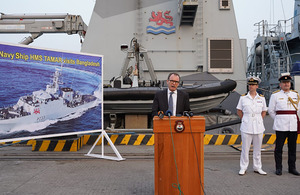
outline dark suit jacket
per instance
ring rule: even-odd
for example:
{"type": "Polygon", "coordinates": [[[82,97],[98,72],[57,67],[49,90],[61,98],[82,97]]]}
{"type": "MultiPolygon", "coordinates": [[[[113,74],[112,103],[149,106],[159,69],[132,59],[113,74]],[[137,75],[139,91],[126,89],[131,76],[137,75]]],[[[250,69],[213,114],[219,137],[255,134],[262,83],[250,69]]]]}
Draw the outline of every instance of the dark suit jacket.
{"type": "MultiPolygon", "coordinates": [[[[158,91],[155,95],[153,102],[152,109],[152,117],[153,117],[158,114],[159,111],[163,111],[164,113],[165,114],[168,109],[168,100],[167,93],[168,89],[165,89],[161,91],[158,91]]],[[[189,94],[185,92],[178,90],[177,91],[177,96],[176,115],[179,114],[181,114],[182,115],[184,111],[190,111],[189,94]]]]}

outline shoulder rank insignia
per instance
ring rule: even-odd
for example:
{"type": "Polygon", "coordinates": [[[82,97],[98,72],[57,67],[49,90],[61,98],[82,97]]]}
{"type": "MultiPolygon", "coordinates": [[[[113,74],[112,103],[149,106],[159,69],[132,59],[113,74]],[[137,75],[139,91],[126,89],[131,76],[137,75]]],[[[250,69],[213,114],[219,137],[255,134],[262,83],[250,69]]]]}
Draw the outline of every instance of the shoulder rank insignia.
{"type": "Polygon", "coordinates": [[[296,93],[299,93],[295,90],[290,90],[296,93]]]}
{"type": "Polygon", "coordinates": [[[271,94],[274,94],[280,91],[281,90],[276,90],[278,91],[275,91],[271,94]]]}
{"type": "Polygon", "coordinates": [[[260,97],[264,97],[264,95],[263,94],[259,94],[260,97]]]}
{"type": "Polygon", "coordinates": [[[246,96],[248,94],[246,93],[241,96],[246,96]]]}

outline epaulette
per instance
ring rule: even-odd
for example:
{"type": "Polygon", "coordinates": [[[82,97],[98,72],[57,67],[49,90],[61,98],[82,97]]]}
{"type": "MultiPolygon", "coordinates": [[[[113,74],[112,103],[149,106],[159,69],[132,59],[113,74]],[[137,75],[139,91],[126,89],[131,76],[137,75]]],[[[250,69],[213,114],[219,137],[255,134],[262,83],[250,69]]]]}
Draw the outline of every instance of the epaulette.
{"type": "Polygon", "coordinates": [[[296,93],[299,93],[295,90],[290,90],[296,93]]]}
{"type": "Polygon", "coordinates": [[[276,90],[278,91],[275,91],[271,94],[274,94],[280,91],[281,90],[276,90]]]}
{"type": "Polygon", "coordinates": [[[246,96],[248,94],[246,93],[242,95],[240,96],[246,96]]]}
{"type": "Polygon", "coordinates": [[[264,95],[263,94],[259,94],[260,97],[264,97],[264,95]]]}

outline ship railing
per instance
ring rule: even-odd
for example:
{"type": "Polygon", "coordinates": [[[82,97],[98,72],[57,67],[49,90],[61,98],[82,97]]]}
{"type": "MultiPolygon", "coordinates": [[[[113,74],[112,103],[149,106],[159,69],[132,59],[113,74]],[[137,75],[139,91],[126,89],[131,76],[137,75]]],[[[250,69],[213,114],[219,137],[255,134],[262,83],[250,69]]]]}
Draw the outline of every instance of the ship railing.
{"type": "Polygon", "coordinates": [[[278,20],[277,24],[267,24],[269,23],[265,20],[263,20],[254,24],[257,28],[257,35],[260,36],[269,36],[273,35],[277,36],[281,33],[283,32],[286,34],[293,33],[298,30],[297,29],[295,25],[299,25],[298,24],[294,24],[294,21],[298,21],[300,16],[300,14],[297,14],[299,15],[293,17],[286,20],[278,20]]]}
{"type": "Polygon", "coordinates": [[[267,34],[268,34],[266,29],[267,27],[267,22],[266,20],[262,20],[262,21],[256,23],[253,25],[257,27],[257,37],[262,36],[267,36],[267,34]]]}
{"type": "Polygon", "coordinates": [[[291,65],[292,60],[290,55],[289,48],[287,44],[287,39],[286,35],[289,34],[294,33],[292,32],[296,29],[292,27],[294,26],[293,25],[294,19],[299,16],[297,16],[286,20],[279,20],[277,26],[276,26],[269,30],[275,32],[275,35],[278,39],[282,53],[280,59],[280,63],[278,67],[278,76],[280,76],[280,73],[283,72],[290,72],[290,71],[292,67],[292,63],[291,65]]]}
{"type": "Polygon", "coordinates": [[[278,36],[282,33],[287,34],[287,33],[291,33],[292,31],[292,23],[291,23],[287,20],[279,20],[277,24],[276,25],[272,25],[273,27],[269,29],[270,34],[275,35],[273,36],[278,36]]]}
{"type": "Polygon", "coordinates": [[[297,31],[297,27],[296,29],[294,25],[298,25],[298,23],[296,24],[294,24],[295,21],[299,21],[300,14],[297,15],[289,19],[285,20],[279,20],[278,23],[279,26],[279,23],[282,28],[282,30],[281,28],[282,32],[287,33],[285,34],[290,33],[295,33],[293,32],[297,31]]]}
{"type": "Polygon", "coordinates": [[[278,26],[276,25],[278,24],[267,24],[269,23],[265,20],[263,20],[253,25],[257,27],[257,37],[270,37],[275,35],[274,27],[278,26]]]}
{"type": "Polygon", "coordinates": [[[276,26],[277,30],[277,32],[281,33],[282,32],[286,33],[284,34],[291,33],[296,29],[293,28],[293,24],[294,18],[292,18],[288,20],[280,20],[278,21],[278,25],[276,26]]]}
{"type": "Polygon", "coordinates": [[[0,119],[4,120],[14,118],[18,118],[24,116],[30,115],[30,113],[29,112],[21,111],[21,109],[17,108],[19,109],[13,109],[13,107],[11,106],[4,108],[0,108],[3,109],[1,110],[6,109],[6,112],[4,112],[0,113],[0,119]]]}
{"type": "MultiPolygon", "coordinates": [[[[281,72],[289,72],[291,67],[292,66],[288,63],[292,60],[291,59],[289,51],[286,40],[285,33],[283,30],[282,24],[279,21],[278,24],[267,31],[268,34],[269,32],[269,36],[267,33],[267,43],[270,59],[270,66],[271,72],[274,74],[271,76],[275,76],[280,77],[281,72]],[[276,45],[279,44],[281,53],[283,54],[279,55],[279,53],[274,47],[275,45],[273,41],[277,41],[276,45]]],[[[265,28],[267,30],[270,25],[265,28]]]]}

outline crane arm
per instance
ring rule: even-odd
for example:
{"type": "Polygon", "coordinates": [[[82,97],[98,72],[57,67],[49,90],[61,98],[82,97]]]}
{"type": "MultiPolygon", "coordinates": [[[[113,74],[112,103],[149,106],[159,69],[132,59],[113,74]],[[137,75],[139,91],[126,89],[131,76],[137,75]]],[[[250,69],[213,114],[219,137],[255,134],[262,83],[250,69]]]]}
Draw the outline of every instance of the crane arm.
{"type": "Polygon", "coordinates": [[[6,14],[0,13],[0,33],[30,33],[32,36],[28,38],[21,43],[26,44],[30,44],[35,39],[40,36],[44,33],[66,33],[69,35],[75,34],[79,34],[79,36],[84,38],[87,30],[87,26],[84,22],[80,15],[58,14],[23,14],[19,15],[13,14],[6,14]],[[30,43],[29,39],[33,40],[30,43]]]}

